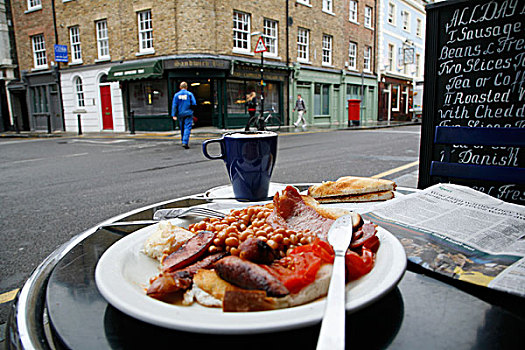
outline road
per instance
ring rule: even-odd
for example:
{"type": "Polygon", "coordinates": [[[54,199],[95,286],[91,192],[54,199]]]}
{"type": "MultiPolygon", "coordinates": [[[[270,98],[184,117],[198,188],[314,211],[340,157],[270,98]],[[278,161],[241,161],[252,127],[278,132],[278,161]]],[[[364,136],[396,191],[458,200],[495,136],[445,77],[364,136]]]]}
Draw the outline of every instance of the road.
{"type": "MultiPolygon", "coordinates": [[[[178,142],[167,139],[127,139],[71,137],[25,140],[15,139],[0,139],[0,208],[0,221],[2,225],[0,232],[0,324],[6,323],[11,297],[44,258],[62,244],[77,234],[115,215],[153,203],[199,192],[229,183],[223,162],[207,160],[200,149],[201,138],[193,137],[190,150],[183,149],[178,142]]],[[[331,181],[343,175],[374,176],[396,179],[417,170],[420,130],[420,126],[407,126],[395,128],[306,132],[280,134],[277,161],[272,180],[281,183],[331,181]]]]}

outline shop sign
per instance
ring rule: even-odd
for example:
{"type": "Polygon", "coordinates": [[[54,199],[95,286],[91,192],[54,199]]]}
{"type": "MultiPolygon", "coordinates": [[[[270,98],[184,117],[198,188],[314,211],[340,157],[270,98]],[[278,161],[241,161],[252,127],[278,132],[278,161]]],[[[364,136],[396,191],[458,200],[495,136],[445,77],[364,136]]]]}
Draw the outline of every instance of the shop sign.
{"type": "Polygon", "coordinates": [[[225,69],[223,70],[229,69],[230,62],[225,60],[203,59],[178,59],[174,60],[169,60],[165,61],[165,69],[193,68],[202,69],[208,68],[211,69],[225,69]]]}

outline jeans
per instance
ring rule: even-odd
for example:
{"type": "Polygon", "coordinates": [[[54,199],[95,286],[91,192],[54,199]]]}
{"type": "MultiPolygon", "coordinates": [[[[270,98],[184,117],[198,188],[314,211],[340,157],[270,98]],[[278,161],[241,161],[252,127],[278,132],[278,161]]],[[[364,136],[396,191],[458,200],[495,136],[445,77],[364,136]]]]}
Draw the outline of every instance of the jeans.
{"type": "Polygon", "coordinates": [[[187,116],[185,117],[178,117],[180,130],[181,132],[181,143],[184,144],[188,145],[193,122],[193,116],[187,116]]]}

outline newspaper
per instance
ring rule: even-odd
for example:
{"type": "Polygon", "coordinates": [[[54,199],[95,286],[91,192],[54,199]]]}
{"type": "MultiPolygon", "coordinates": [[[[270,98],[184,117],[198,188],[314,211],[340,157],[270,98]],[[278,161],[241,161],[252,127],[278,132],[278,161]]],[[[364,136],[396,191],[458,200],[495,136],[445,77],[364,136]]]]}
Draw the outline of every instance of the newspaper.
{"type": "Polygon", "coordinates": [[[450,184],[438,184],[421,191],[401,197],[394,201],[388,201],[373,207],[370,212],[363,214],[364,217],[390,230],[403,244],[409,260],[426,268],[457,279],[525,297],[525,206],[510,204],[467,187],[450,184]]]}

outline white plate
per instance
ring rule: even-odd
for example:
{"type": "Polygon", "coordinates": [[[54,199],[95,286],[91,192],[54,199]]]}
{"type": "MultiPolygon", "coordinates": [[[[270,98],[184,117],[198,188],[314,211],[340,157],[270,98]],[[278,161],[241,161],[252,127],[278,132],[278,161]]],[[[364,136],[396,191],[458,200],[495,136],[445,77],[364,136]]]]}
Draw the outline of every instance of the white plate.
{"type": "MultiPolygon", "coordinates": [[[[209,198],[225,198],[234,197],[232,185],[225,185],[221,186],[215,187],[206,191],[205,196],[209,198]]],[[[276,193],[281,191],[285,189],[287,185],[278,183],[270,182],[268,193],[268,197],[273,197],[276,193]]]]}
{"type": "MultiPolygon", "coordinates": [[[[307,304],[291,308],[270,311],[235,313],[226,313],[217,308],[208,308],[195,303],[191,306],[180,306],[168,304],[149,297],[145,293],[150,278],[158,274],[158,263],[140,252],[144,242],[157,228],[158,223],[137,231],[121,239],[107,249],[97,264],[95,275],[97,287],[107,301],[122,312],[145,322],[167,328],[193,332],[221,334],[237,334],[260,333],[297,328],[315,324],[321,321],[325,305],[324,298],[307,304]]],[[[367,275],[347,285],[347,299],[346,308],[348,312],[354,312],[374,302],[394,288],[403,276],[406,266],[406,255],[401,243],[389,232],[379,227],[377,233],[381,243],[373,270],[367,275]]],[[[174,224],[186,226],[187,222],[172,220],[174,224]]]]}

